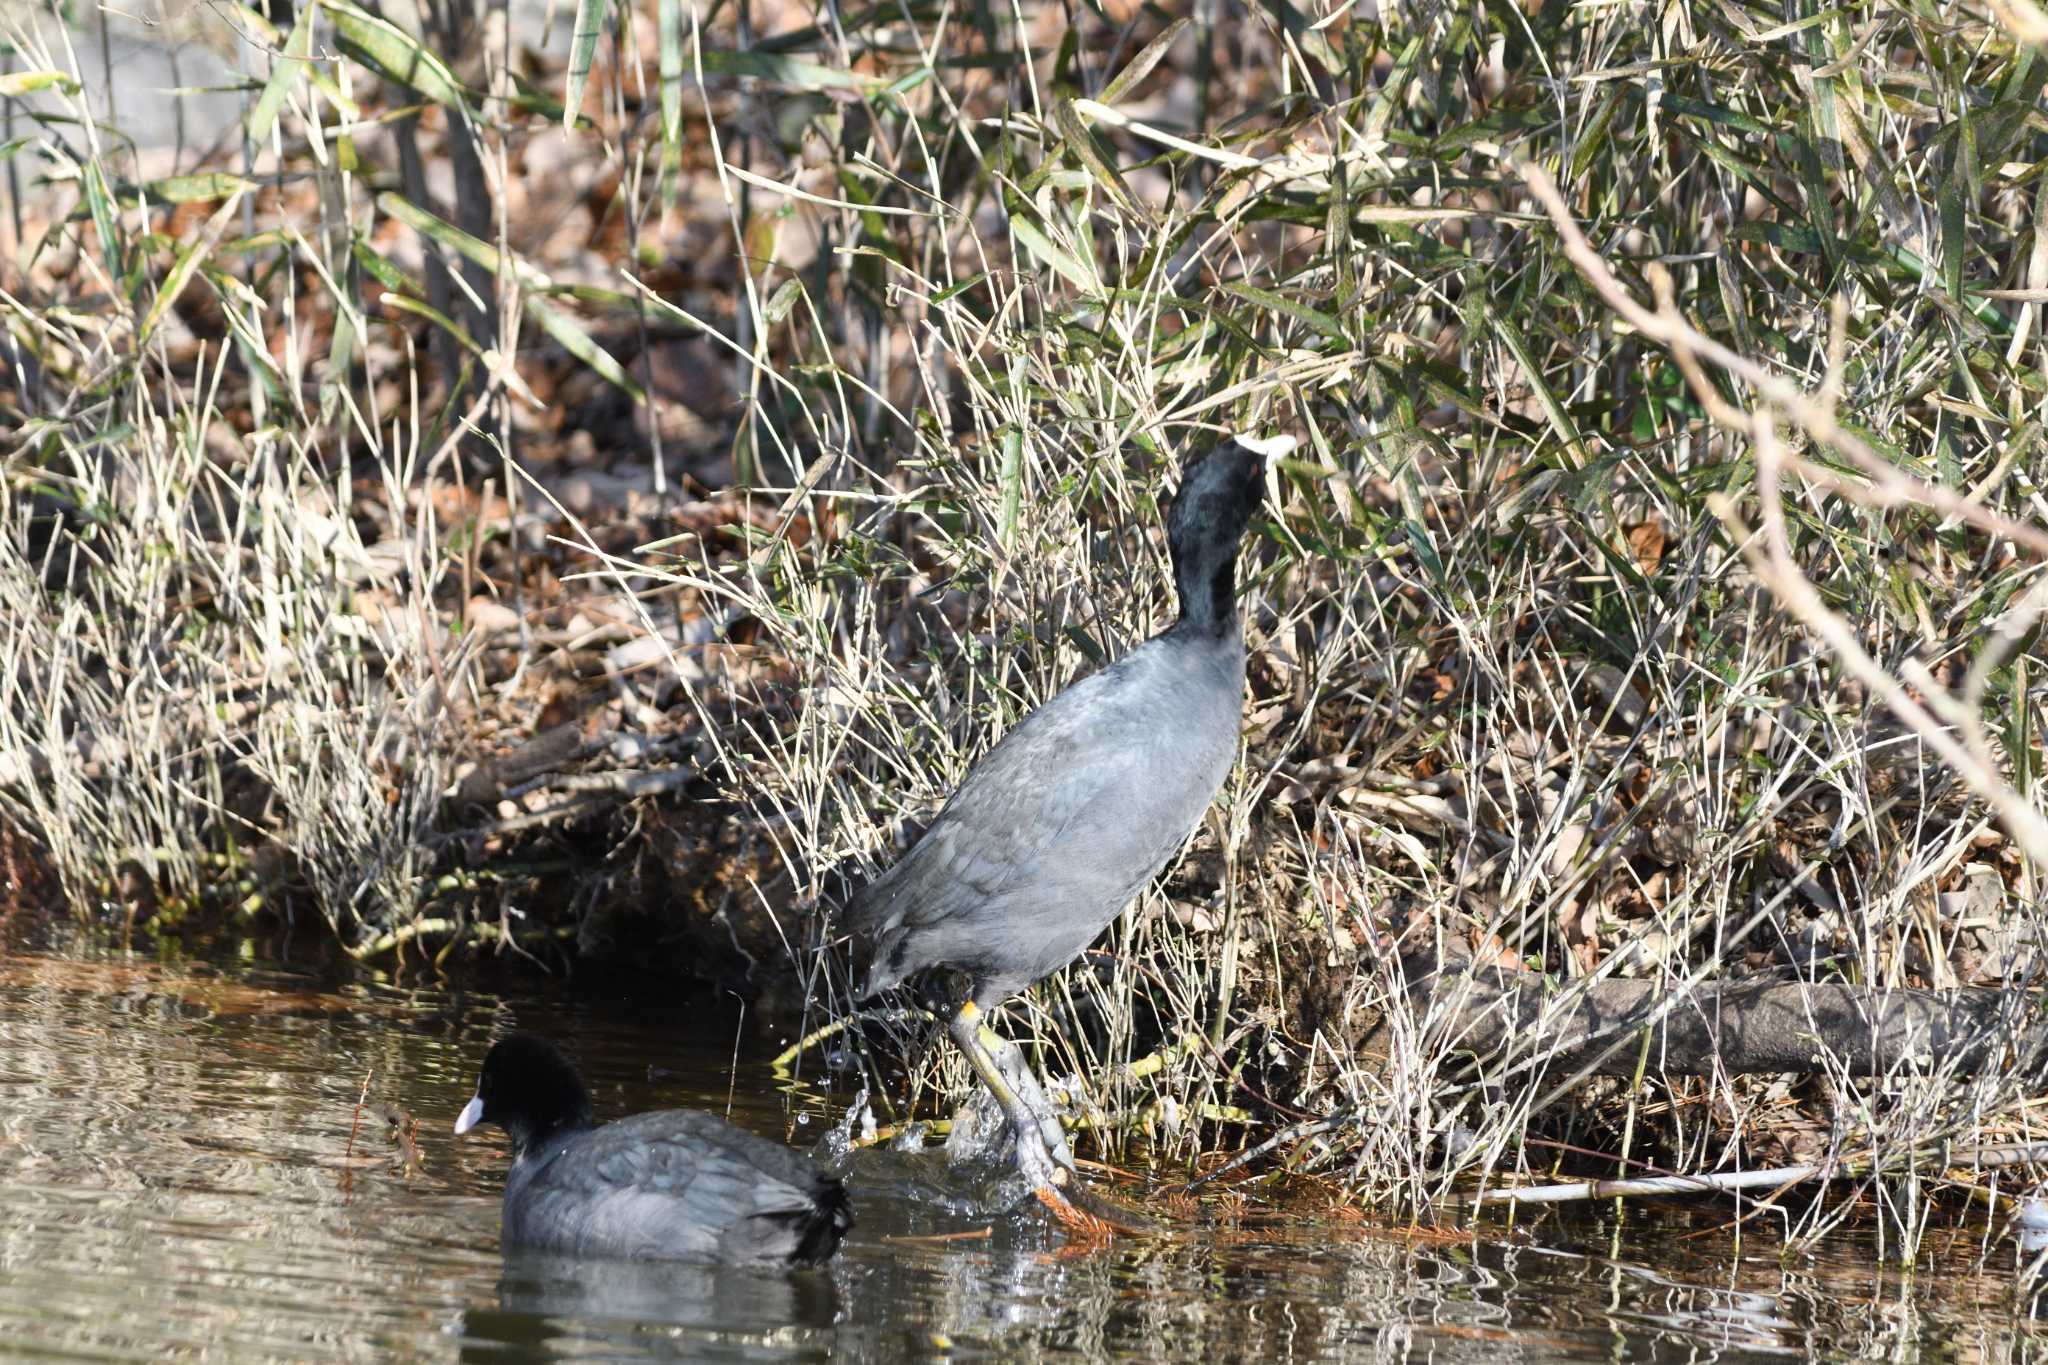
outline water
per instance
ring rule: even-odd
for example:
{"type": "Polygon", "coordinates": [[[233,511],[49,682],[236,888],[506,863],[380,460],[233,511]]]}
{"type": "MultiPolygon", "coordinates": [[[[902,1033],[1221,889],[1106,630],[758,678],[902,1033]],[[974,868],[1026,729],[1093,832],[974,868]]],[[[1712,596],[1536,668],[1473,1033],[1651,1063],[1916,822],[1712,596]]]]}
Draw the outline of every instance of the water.
{"type": "Polygon", "coordinates": [[[755,1042],[734,1051],[737,1020],[706,1007],[594,985],[472,993],[364,979],[337,985],[265,963],[163,965],[96,947],[0,945],[0,1354],[34,1358],[295,1360],[792,1359],[901,1360],[1722,1360],[1777,1359],[2016,1360],[2048,1355],[1997,1253],[1980,1267],[1976,1245],[1938,1253],[1914,1276],[1878,1269],[1870,1243],[1848,1235],[1821,1255],[1784,1258],[1764,1234],[1736,1242],[1718,1227],[1721,1210],[1668,1204],[1632,1213],[1610,1258],[1611,1214],[1550,1218],[1476,1239],[1416,1239],[1397,1230],[1255,1214],[1170,1238],[1069,1255],[1041,1218],[972,1219],[920,1197],[900,1159],[864,1154],[852,1173],[860,1223],[829,1269],[772,1273],[500,1259],[495,1231],[505,1153],[494,1129],[459,1141],[448,1134],[496,1022],[550,1032],[585,1059],[601,1116],[675,1104],[722,1110],[757,1131],[807,1144],[835,1117],[828,1096],[778,1094],[755,1042]],[[388,1103],[419,1118],[420,1169],[403,1170],[376,1107],[388,1103]]]}

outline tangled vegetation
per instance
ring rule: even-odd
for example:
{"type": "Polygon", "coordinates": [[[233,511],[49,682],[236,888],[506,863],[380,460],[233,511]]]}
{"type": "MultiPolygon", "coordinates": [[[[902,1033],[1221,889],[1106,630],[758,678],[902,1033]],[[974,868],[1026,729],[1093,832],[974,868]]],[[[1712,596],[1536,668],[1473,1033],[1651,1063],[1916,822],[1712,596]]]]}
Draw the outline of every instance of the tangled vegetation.
{"type": "MultiPolygon", "coordinates": [[[[1007,723],[1170,611],[1158,512],[1180,455],[1225,429],[1297,434],[1243,575],[1251,661],[1242,764],[1188,851],[1092,953],[1009,1011],[1106,1155],[1206,1168],[1255,1145],[1274,1167],[1414,1208],[1559,1168],[1606,1174],[1808,1164],[1872,1175],[1797,1208],[1807,1229],[1874,1207],[1910,1251],[1944,1189],[1988,1187],[1957,1150],[2032,1140],[2047,841],[2042,765],[2048,260],[2048,21],[2026,0],[1942,7],[1593,3],[1140,7],[605,5],[549,33],[525,10],[436,8],[417,26],[327,0],[270,23],[237,9],[241,119],[208,148],[137,139],[50,13],[16,11],[1,420],[0,817],[39,849],[79,913],[129,921],[319,918],[358,957],[444,964],[459,950],[554,955],[665,944],[813,1026],[852,1010],[828,914],[849,880],[882,866],[1007,723]],[[1789,1071],[1666,1063],[1660,1026],[1743,983],[1893,990],[2000,990],[2003,1050],[1885,1048],[1850,1066],[1839,1033],[1789,1071]],[[1426,971],[1540,974],[1549,1004],[1504,1034],[1413,978],[1426,971]],[[1557,1045],[1560,1010],[1623,978],[1650,983],[1654,1004],[1587,1066],[1557,1045]]],[[[898,1011],[857,1033],[886,1120],[936,1114],[966,1086],[898,1011]]]]}

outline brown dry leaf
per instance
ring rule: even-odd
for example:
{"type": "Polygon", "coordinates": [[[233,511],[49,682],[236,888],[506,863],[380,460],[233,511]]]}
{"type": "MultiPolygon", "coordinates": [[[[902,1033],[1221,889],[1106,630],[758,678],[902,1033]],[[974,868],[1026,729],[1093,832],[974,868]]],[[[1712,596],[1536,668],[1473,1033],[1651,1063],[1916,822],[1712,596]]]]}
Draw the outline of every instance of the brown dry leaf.
{"type": "Polygon", "coordinates": [[[1576,901],[1567,904],[1559,914],[1559,925],[1564,939],[1570,949],[1580,974],[1590,973],[1598,964],[1600,956],[1597,901],[1589,898],[1582,904],[1576,901]]]}
{"type": "Polygon", "coordinates": [[[1479,963],[1507,970],[1519,970],[1522,965],[1516,956],[1498,935],[1489,933],[1481,937],[1474,936],[1473,946],[1475,958],[1479,963]]]}
{"type": "Polygon", "coordinates": [[[1625,528],[1628,548],[1638,565],[1646,573],[1654,573],[1660,565],[1667,546],[1667,536],[1660,520],[1653,517],[1625,528]]]}

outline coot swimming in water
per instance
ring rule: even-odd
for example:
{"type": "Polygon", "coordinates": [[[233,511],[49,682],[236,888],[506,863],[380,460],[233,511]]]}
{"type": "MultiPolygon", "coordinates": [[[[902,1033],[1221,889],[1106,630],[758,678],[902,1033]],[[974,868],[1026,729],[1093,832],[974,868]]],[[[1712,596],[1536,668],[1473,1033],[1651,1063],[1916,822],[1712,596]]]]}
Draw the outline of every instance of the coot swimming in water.
{"type": "Polygon", "coordinates": [[[1026,716],[977,762],[930,826],[898,862],[855,894],[844,919],[867,961],[866,995],[880,993],[929,968],[950,968],[967,977],[967,997],[950,1019],[949,1035],[1002,1106],[1015,1138],[1018,1163],[1042,1202],[1068,1220],[1077,1215],[1057,1187],[1069,1183],[1070,1156],[1060,1127],[1016,1050],[982,1025],[984,1013],[1074,959],[1130,902],[1195,828],[1237,759],[1246,653],[1234,593],[1241,536],[1260,501],[1266,452],[1293,442],[1223,440],[1188,465],[1166,526],[1181,610],[1177,621],[1106,668],[1072,685],[1026,716]]]}
{"type": "Polygon", "coordinates": [[[487,1122],[507,1132],[514,1153],[503,1200],[502,1240],[505,1247],[585,1255],[727,1262],[811,1263],[830,1258],[853,1219],[844,1189],[806,1157],[708,1114],[677,1109],[644,1113],[603,1125],[596,1125],[585,1086],[573,1065],[552,1043],[524,1032],[496,1042],[485,1058],[476,1092],[455,1123],[457,1136],[487,1122]]]}

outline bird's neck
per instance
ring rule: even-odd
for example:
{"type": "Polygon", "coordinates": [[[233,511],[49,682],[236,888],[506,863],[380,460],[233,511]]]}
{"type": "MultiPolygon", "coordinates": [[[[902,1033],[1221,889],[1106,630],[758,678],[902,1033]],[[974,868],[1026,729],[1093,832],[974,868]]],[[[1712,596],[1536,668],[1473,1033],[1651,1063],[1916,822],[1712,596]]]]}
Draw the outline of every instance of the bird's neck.
{"type": "Polygon", "coordinates": [[[563,1138],[594,1126],[594,1117],[586,1104],[579,1110],[544,1122],[534,1121],[507,1126],[514,1160],[521,1160],[563,1138]]]}
{"type": "Polygon", "coordinates": [[[1202,541],[1186,547],[1175,558],[1176,585],[1180,604],[1180,614],[1175,633],[1217,640],[1229,639],[1239,631],[1235,574],[1237,545],[1202,541]]]}

